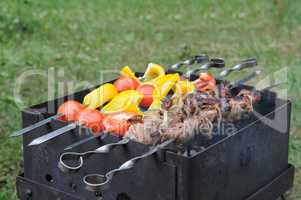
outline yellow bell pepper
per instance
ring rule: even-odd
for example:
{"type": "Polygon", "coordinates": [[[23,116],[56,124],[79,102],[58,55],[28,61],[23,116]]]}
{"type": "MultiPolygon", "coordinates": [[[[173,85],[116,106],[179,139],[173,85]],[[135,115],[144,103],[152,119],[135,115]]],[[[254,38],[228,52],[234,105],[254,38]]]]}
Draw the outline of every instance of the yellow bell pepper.
{"type": "Polygon", "coordinates": [[[185,96],[186,94],[194,92],[195,88],[195,86],[194,82],[192,82],[188,80],[180,80],[180,82],[179,80],[173,89],[174,93],[174,96],[185,96]]]}
{"type": "Polygon", "coordinates": [[[150,83],[155,85],[159,92],[158,93],[159,96],[155,96],[155,98],[157,97],[161,100],[165,98],[172,88],[174,88],[175,84],[180,80],[180,78],[179,74],[175,73],[177,74],[169,74],[161,76],[149,82],[150,83]]]}
{"type": "Polygon", "coordinates": [[[161,107],[162,103],[161,105],[161,100],[157,98],[155,98],[150,106],[148,110],[157,110],[161,109],[162,105],[161,107]]]}
{"type": "Polygon", "coordinates": [[[122,76],[126,76],[130,77],[134,79],[139,83],[140,83],[140,80],[136,77],[134,72],[131,70],[129,66],[126,66],[122,68],[120,72],[121,77],[122,76]]]}
{"type": "Polygon", "coordinates": [[[120,93],[111,100],[108,104],[103,107],[101,111],[105,114],[110,114],[118,112],[133,112],[140,115],[144,114],[140,111],[140,110],[138,106],[141,101],[143,97],[144,96],[137,91],[135,90],[127,90],[120,93]]]}
{"type": "Polygon", "coordinates": [[[149,63],[147,68],[143,77],[144,80],[147,81],[151,80],[158,77],[165,75],[165,71],[163,67],[157,64],[151,63],[149,63]]]}
{"type": "Polygon", "coordinates": [[[173,89],[174,93],[172,97],[172,104],[174,105],[179,104],[179,103],[185,95],[186,95],[195,91],[195,86],[194,82],[192,82],[188,80],[180,80],[175,86],[173,89]]]}
{"type": "Polygon", "coordinates": [[[118,93],[117,90],[113,84],[107,83],[100,86],[100,87],[94,90],[84,97],[84,99],[83,104],[89,108],[95,109],[103,105],[107,102],[114,98],[118,93]]]}

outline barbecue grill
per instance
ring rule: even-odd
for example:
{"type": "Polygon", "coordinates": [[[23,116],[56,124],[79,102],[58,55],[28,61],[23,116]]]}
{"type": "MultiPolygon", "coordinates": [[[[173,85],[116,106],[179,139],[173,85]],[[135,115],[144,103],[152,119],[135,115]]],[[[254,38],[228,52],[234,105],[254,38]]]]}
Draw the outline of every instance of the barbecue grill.
{"type": "MultiPolygon", "coordinates": [[[[154,155],[140,161],[132,169],[116,174],[108,189],[102,192],[92,192],[87,190],[82,178],[88,174],[104,174],[132,158],[148,151],[149,147],[145,145],[131,141],[125,145],[116,147],[108,154],[96,154],[91,156],[77,173],[65,174],[58,167],[58,161],[66,146],[88,137],[88,130],[82,127],[37,146],[28,147],[27,145],[34,139],[66,125],[66,121],[54,120],[48,124],[38,128],[23,136],[24,161],[23,166],[24,171],[17,179],[17,190],[19,198],[23,200],[51,200],[55,199],[66,200],[78,200],[82,199],[93,200],[219,200],[274,200],[281,196],[293,186],[294,167],[288,163],[288,151],[291,103],[278,98],[276,93],[264,90],[261,101],[254,108],[256,112],[261,114],[262,118],[252,113],[248,117],[231,123],[235,131],[228,133],[224,133],[223,129],[216,128],[212,139],[205,141],[196,141],[179,153],[174,145],[170,145],[161,149],[154,155]],[[266,123],[265,119],[276,120],[282,131],[273,128],[266,123]]],[[[84,90],[70,95],[30,107],[22,111],[23,128],[56,114],[54,112],[61,103],[68,99],[73,99],[81,101],[90,90],[84,90]]],[[[83,152],[95,149],[102,145],[120,141],[118,137],[110,135],[100,140],[92,140],[74,149],[75,152],[83,152]]],[[[231,90],[236,93],[242,89],[253,89],[249,86],[241,85],[231,90]]],[[[222,122],[221,127],[228,127],[231,122],[222,122]]]]}

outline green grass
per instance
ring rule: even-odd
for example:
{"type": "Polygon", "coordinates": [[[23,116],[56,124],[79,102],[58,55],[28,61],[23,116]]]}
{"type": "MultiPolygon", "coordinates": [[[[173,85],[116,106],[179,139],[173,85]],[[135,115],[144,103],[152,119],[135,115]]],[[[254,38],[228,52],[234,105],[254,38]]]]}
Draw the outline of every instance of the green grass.
{"type": "MultiPolygon", "coordinates": [[[[226,58],[232,64],[242,58],[254,56],[258,58],[261,66],[265,68],[267,73],[279,70],[283,67],[289,67],[289,95],[293,102],[292,136],[290,151],[290,161],[297,166],[296,184],[289,198],[296,200],[301,199],[301,101],[301,42],[300,38],[301,26],[301,1],[277,0],[270,1],[254,0],[204,1],[190,0],[146,0],[142,1],[126,0],[119,1],[99,0],[82,1],[78,0],[52,1],[24,0],[1,0],[0,5],[0,146],[0,199],[16,199],[14,184],[15,177],[18,173],[18,168],[21,155],[21,141],[9,139],[8,136],[11,132],[20,128],[20,109],[14,100],[13,90],[16,78],[26,71],[34,69],[45,71],[52,66],[57,71],[61,69],[65,70],[65,76],[59,79],[69,79],[76,82],[88,80],[93,83],[99,82],[99,72],[104,69],[117,69],[121,66],[127,64],[138,70],[144,69],[145,65],[150,61],[164,64],[174,63],[187,56],[201,52],[226,58]]],[[[47,83],[40,78],[36,78],[27,81],[22,87],[22,94],[27,106],[47,100],[47,83]]]]}

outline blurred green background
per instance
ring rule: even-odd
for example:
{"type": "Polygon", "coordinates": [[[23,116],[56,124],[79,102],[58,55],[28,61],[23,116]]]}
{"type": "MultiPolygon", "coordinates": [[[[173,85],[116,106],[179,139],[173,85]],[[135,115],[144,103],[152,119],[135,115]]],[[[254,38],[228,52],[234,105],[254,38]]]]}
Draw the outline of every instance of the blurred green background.
{"type": "MultiPolygon", "coordinates": [[[[46,71],[52,67],[55,71],[64,70],[64,75],[56,78],[60,81],[66,80],[99,82],[99,72],[104,69],[116,69],[124,65],[130,65],[136,70],[142,70],[149,61],[168,65],[179,61],[194,54],[207,53],[212,56],[224,57],[229,65],[233,64],[243,58],[252,57],[258,58],[260,64],[268,74],[284,67],[288,67],[288,85],[289,97],[293,102],[293,115],[290,146],[290,162],[297,167],[295,187],[288,195],[288,199],[295,200],[301,199],[301,58],[301,1],[277,0],[264,1],[260,0],[218,0],[214,1],[206,0],[122,0],[118,1],[102,0],[54,0],[50,1],[34,0],[0,0],[0,141],[0,200],[13,200],[17,199],[15,191],[15,177],[19,171],[19,164],[21,156],[21,139],[14,140],[8,137],[11,132],[20,128],[20,108],[15,101],[13,90],[16,80],[22,73],[32,69],[46,71]]],[[[47,100],[47,82],[41,78],[32,78],[23,84],[21,94],[27,106],[47,100]]]]}

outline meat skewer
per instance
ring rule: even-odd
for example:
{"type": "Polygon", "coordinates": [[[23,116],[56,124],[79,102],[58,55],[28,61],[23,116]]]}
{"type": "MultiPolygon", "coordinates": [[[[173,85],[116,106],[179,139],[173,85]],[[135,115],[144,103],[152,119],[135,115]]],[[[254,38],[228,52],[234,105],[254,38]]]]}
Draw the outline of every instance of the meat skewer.
{"type": "MultiPolygon", "coordinates": [[[[177,141],[179,140],[183,141],[189,138],[198,133],[200,127],[198,123],[199,119],[191,120],[185,120],[182,127],[177,126],[177,132],[181,134],[173,134],[170,132],[166,131],[166,133],[158,134],[157,130],[165,130],[169,127],[176,123],[176,121],[170,122],[166,121],[168,120],[167,112],[161,113],[161,111],[148,111],[145,115],[142,123],[136,123],[132,125],[133,129],[130,128],[127,133],[122,140],[118,141],[120,142],[105,145],[95,150],[82,153],[69,152],[63,153],[60,157],[59,165],[60,169],[64,172],[74,172],[79,170],[83,165],[85,159],[94,154],[108,153],[112,148],[118,146],[127,144],[131,140],[149,145],[150,144],[154,144],[160,142],[164,142],[164,140],[172,138],[177,141]],[[136,130],[135,127],[140,127],[136,130]],[[169,125],[167,124],[172,123],[169,125]]],[[[174,116],[176,115],[170,114],[174,116]]]]}
{"type": "MultiPolygon", "coordinates": [[[[219,67],[224,66],[224,62],[223,59],[219,59],[218,58],[210,60],[212,61],[204,65],[203,69],[207,69],[207,70],[211,67],[216,67],[221,68],[219,67]]],[[[92,136],[82,141],[77,142],[65,148],[65,150],[69,150],[73,148],[83,144],[89,141],[97,138],[99,136],[92,136]]],[[[239,68],[239,70],[245,69],[243,67],[248,68],[249,67],[252,65],[252,67],[255,61],[257,64],[257,61],[252,59],[248,59],[248,60],[243,61],[239,66],[243,65],[244,66],[239,68]],[[246,61],[247,63],[247,64],[245,63],[246,61]]],[[[249,76],[242,79],[236,82],[241,84],[250,80],[250,79],[256,77],[253,75],[249,75],[249,76]]],[[[227,73],[225,76],[229,75],[231,73],[227,73]]],[[[231,70],[234,71],[236,70],[231,70]]],[[[238,68],[237,66],[236,68],[238,68]]]]}
{"type": "MultiPolygon", "coordinates": [[[[86,175],[83,179],[84,184],[86,185],[86,189],[93,192],[102,192],[108,188],[112,180],[117,173],[123,172],[133,168],[139,161],[145,158],[149,157],[153,155],[161,149],[166,147],[171,144],[179,141],[184,144],[189,142],[198,135],[202,135],[202,139],[211,139],[212,128],[209,124],[209,126],[204,126],[206,131],[201,131],[197,130],[196,132],[188,134],[183,133],[182,129],[178,132],[179,134],[175,133],[175,130],[171,130],[170,132],[166,131],[160,136],[168,138],[160,144],[152,147],[145,153],[139,156],[133,158],[129,160],[124,163],[119,167],[108,172],[104,175],[100,174],[92,174],[86,175]]],[[[192,102],[193,104],[188,103],[191,102],[188,97],[184,100],[186,105],[188,109],[184,117],[185,118],[191,119],[190,115],[197,117],[205,111],[203,110],[198,112],[196,108],[192,108],[191,105],[203,108],[206,108],[203,106],[209,103],[213,105],[218,103],[218,106],[222,106],[221,102],[217,99],[210,97],[205,98],[203,94],[199,93],[194,93],[190,95],[192,95],[193,99],[198,102],[192,102]],[[203,104],[198,104],[203,101],[203,104]]],[[[251,94],[246,91],[242,90],[237,96],[247,97],[251,94]]],[[[211,118],[212,117],[206,115],[207,119],[212,118],[208,121],[213,122],[215,117],[211,118]]],[[[141,131],[137,131],[137,134],[141,134],[143,135],[146,133],[141,133],[141,131]]],[[[191,127],[191,123],[187,126],[191,127]]],[[[247,78],[242,79],[247,81],[247,78]]],[[[155,119],[159,117],[154,116],[155,119]]],[[[172,116],[178,116],[177,114],[172,116]]],[[[200,119],[197,119],[197,123],[200,119]]],[[[155,129],[159,129],[156,126],[155,129]]]]}
{"type": "Polygon", "coordinates": [[[94,136],[96,135],[92,136],[81,141],[79,141],[66,147],[65,150],[69,150],[73,148],[83,144],[89,141],[97,138],[99,136],[94,136]]]}
{"type": "Polygon", "coordinates": [[[164,114],[160,114],[160,111],[148,111],[144,118],[144,123],[137,123],[131,126],[127,133],[125,135],[123,139],[116,143],[105,145],[95,150],[82,153],[68,152],[65,153],[60,156],[59,166],[62,171],[72,173],[80,170],[84,163],[85,159],[94,154],[107,153],[114,147],[121,145],[126,145],[131,140],[149,145],[164,142],[171,139],[175,141],[186,141],[197,135],[202,137],[198,139],[209,139],[213,127],[212,123],[217,117],[219,109],[215,108],[224,106],[221,100],[214,97],[210,97],[200,93],[193,93],[184,98],[184,103],[185,111],[183,112],[182,108],[170,113],[169,117],[174,117],[168,121],[168,117],[164,114]],[[179,122],[183,119],[183,123],[179,122]],[[170,129],[169,127],[175,127],[170,129]],[[195,100],[198,102],[193,102],[195,100]],[[199,110],[200,108],[204,110],[199,110]],[[211,109],[207,110],[211,107],[211,109]]]}

